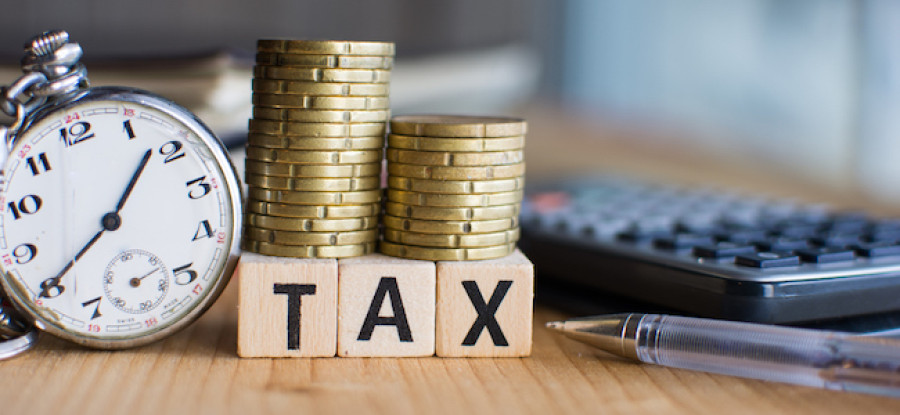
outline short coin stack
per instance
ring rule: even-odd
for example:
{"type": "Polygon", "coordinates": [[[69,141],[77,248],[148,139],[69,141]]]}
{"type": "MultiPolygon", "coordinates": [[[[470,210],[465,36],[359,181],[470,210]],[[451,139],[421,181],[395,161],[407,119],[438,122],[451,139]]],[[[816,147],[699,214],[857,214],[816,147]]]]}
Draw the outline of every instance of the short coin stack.
{"type": "Polygon", "coordinates": [[[388,190],[383,219],[384,231],[379,250],[384,254],[412,259],[435,260],[476,260],[502,257],[512,252],[519,237],[518,218],[524,184],[524,161],[523,152],[526,124],[524,120],[512,118],[451,116],[399,116],[392,119],[386,156],[388,163],[388,190]]]}
{"type": "Polygon", "coordinates": [[[245,180],[249,187],[244,234],[244,249],[261,254],[278,256],[336,258],[362,255],[374,252],[382,191],[380,179],[386,122],[389,117],[389,81],[394,51],[394,43],[378,42],[284,40],[259,40],[253,84],[253,115],[249,127],[245,180]]]}

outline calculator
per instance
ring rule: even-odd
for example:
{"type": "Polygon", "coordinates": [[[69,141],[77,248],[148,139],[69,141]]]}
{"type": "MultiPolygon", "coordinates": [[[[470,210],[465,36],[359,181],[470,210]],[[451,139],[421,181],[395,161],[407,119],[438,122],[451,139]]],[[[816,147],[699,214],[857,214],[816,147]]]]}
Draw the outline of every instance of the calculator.
{"type": "Polygon", "coordinates": [[[539,287],[542,282],[562,282],[582,292],[612,294],[698,316],[768,323],[796,323],[834,319],[900,310],[900,219],[876,218],[861,212],[836,212],[827,207],[722,192],[649,184],[623,178],[585,177],[531,186],[527,191],[520,216],[521,236],[519,247],[534,263],[539,287]]]}

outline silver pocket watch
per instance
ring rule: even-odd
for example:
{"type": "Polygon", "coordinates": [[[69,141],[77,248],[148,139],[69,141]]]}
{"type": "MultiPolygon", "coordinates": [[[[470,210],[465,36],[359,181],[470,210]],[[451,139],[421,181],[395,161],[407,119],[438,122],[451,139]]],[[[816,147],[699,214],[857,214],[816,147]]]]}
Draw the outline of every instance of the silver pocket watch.
{"type": "Polygon", "coordinates": [[[23,76],[1,92],[0,109],[16,118],[13,125],[0,132],[8,147],[0,155],[3,170],[0,185],[0,292],[11,306],[0,308],[0,359],[19,352],[35,342],[35,328],[89,347],[114,349],[138,346],[166,337],[198,318],[215,300],[227,284],[237,260],[242,216],[239,180],[223,145],[203,123],[187,110],[167,100],[144,91],[118,87],[89,87],[79,44],[68,42],[67,32],[46,32],[29,42],[22,62],[23,76]]]}

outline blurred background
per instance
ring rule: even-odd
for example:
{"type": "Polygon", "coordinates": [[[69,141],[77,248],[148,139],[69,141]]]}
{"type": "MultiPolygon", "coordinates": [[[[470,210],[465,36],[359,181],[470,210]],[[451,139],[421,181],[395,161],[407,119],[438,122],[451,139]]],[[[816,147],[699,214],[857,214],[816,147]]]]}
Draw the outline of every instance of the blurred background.
{"type": "MultiPolygon", "coordinates": [[[[45,29],[62,28],[84,47],[91,77],[95,84],[123,84],[155,90],[197,111],[222,136],[239,137],[250,115],[250,76],[256,39],[273,37],[394,41],[398,45],[391,94],[393,113],[427,112],[511,114],[540,112],[545,108],[598,125],[638,130],[645,143],[701,149],[706,153],[771,166],[797,180],[835,189],[855,189],[877,199],[900,203],[900,116],[900,28],[900,3],[887,0],[687,0],[663,2],[648,0],[458,0],[453,2],[432,0],[257,0],[161,0],[139,2],[123,0],[46,0],[8,2],[0,20],[0,80],[5,85],[17,77],[22,42],[45,29]]],[[[529,140],[553,140],[544,133],[529,140]]]]}

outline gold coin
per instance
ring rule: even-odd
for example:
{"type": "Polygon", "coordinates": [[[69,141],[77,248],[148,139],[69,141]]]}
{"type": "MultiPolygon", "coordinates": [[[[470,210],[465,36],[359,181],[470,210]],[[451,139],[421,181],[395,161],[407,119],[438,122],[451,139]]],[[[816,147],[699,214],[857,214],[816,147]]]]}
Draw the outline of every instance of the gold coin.
{"type": "Polygon", "coordinates": [[[382,167],[381,163],[352,164],[340,165],[314,165],[271,163],[245,159],[245,169],[248,174],[281,177],[338,178],[346,178],[376,176],[380,177],[382,167]]]}
{"type": "Polygon", "coordinates": [[[283,217],[319,219],[350,218],[354,218],[372,216],[377,216],[381,210],[381,203],[372,203],[360,205],[329,206],[309,205],[297,205],[257,201],[250,200],[246,205],[247,211],[263,215],[283,217]]]}
{"type": "Polygon", "coordinates": [[[499,152],[440,152],[408,150],[388,148],[386,154],[387,161],[418,165],[441,166],[479,166],[504,165],[520,163],[524,161],[524,154],[522,150],[507,151],[499,152]]]}
{"type": "Polygon", "coordinates": [[[457,235],[451,234],[427,234],[403,231],[394,229],[386,228],[383,233],[383,237],[385,241],[408,245],[433,247],[440,248],[468,248],[494,246],[504,244],[509,244],[517,242],[519,238],[519,228],[503,231],[490,233],[457,235]]]}
{"type": "Polygon", "coordinates": [[[462,221],[503,219],[519,215],[520,208],[520,204],[514,204],[501,206],[481,207],[432,207],[408,205],[389,201],[385,203],[385,213],[391,215],[399,217],[429,220],[457,220],[462,221]]]}
{"type": "Polygon", "coordinates": [[[259,133],[277,135],[312,137],[360,137],[383,136],[385,129],[384,123],[306,123],[251,119],[249,122],[249,131],[253,133],[259,133]]]}
{"type": "Polygon", "coordinates": [[[472,194],[495,193],[523,190],[525,181],[524,177],[519,177],[510,179],[488,180],[460,181],[418,179],[395,176],[388,176],[388,188],[417,192],[428,193],[453,194],[472,194]]]}
{"type": "Polygon", "coordinates": [[[271,108],[256,106],[253,109],[253,118],[260,119],[280,121],[336,123],[358,123],[385,122],[390,115],[390,110],[356,111],[332,110],[314,110],[294,108],[271,108]]]}
{"type": "Polygon", "coordinates": [[[287,150],[256,147],[247,145],[246,150],[247,158],[258,161],[286,163],[333,164],[354,164],[373,163],[380,162],[382,158],[382,150],[323,151],[287,150]]]}
{"type": "Polygon", "coordinates": [[[392,243],[387,241],[381,241],[379,244],[379,251],[384,254],[392,256],[413,259],[437,261],[450,261],[481,260],[499,258],[507,255],[513,252],[516,248],[516,243],[480,248],[431,248],[405,245],[392,243]]]}
{"type": "Polygon", "coordinates": [[[393,65],[393,58],[388,56],[360,56],[344,55],[312,54],[278,53],[274,52],[258,52],[256,55],[256,63],[259,64],[289,66],[298,66],[332,68],[365,69],[390,69],[393,65]]]}
{"type": "Polygon", "coordinates": [[[245,213],[246,226],[252,227],[276,230],[299,232],[339,232],[360,231],[375,228],[378,223],[378,216],[373,216],[361,217],[357,218],[325,219],[299,218],[270,216],[251,213],[245,213]]]}
{"type": "Polygon", "coordinates": [[[323,40],[290,40],[268,39],[260,39],[257,43],[257,50],[263,52],[325,54],[364,55],[372,55],[393,56],[395,51],[394,43],[390,42],[366,41],[345,41],[323,40]]]}
{"type": "Polygon", "coordinates": [[[390,80],[390,70],[352,69],[341,69],[309,68],[285,66],[276,66],[256,65],[254,68],[254,77],[260,79],[286,80],[319,82],[340,83],[348,82],[353,83],[388,83],[390,80]]]}
{"type": "Polygon", "coordinates": [[[392,162],[387,162],[388,174],[405,177],[438,180],[485,180],[515,178],[523,175],[525,171],[525,164],[521,163],[508,165],[496,166],[466,167],[432,166],[426,166],[405,164],[392,162]]]}
{"type": "Polygon", "coordinates": [[[287,191],[258,188],[259,187],[249,186],[248,191],[248,199],[250,200],[298,205],[315,205],[334,206],[367,204],[380,202],[383,191],[379,189],[355,192],[309,192],[287,191]]]}
{"type": "Polygon", "coordinates": [[[523,193],[524,192],[520,191],[483,194],[444,194],[411,192],[402,190],[387,189],[387,200],[408,205],[439,207],[485,207],[492,206],[507,205],[521,202],[523,193]]]}
{"type": "Polygon", "coordinates": [[[525,142],[525,137],[521,136],[477,139],[471,138],[455,138],[423,137],[407,136],[395,134],[388,134],[388,147],[403,149],[427,151],[449,151],[472,152],[503,151],[520,150],[524,148],[525,142]]]}
{"type": "Polygon", "coordinates": [[[286,108],[320,109],[325,110],[382,110],[390,108],[389,97],[357,97],[335,96],[316,96],[252,93],[252,104],[265,107],[286,108]]]}
{"type": "Polygon", "coordinates": [[[243,236],[247,239],[281,245],[307,245],[311,246],[330,245],[347,245],[367,243],[371,243],[377,241],[378,230],[376,229],[345,232],[295,232],[279,230],[274,230],[251,227],[245,227],[243,236]]]}
{"type": "Polygon", "coordinates": [[[366,255],[374,252],[376,243],[370,243],[351,245],[325,246],[293,246],[277,245],[264,242],[248,240],[242,240],[243,249],[252,252],[272,256],[303,258],[342,258],[366,255]]]}
{"type": "Polygon", "coordinates": [[[480,221],[458,221],[436,220],[424,220],[404,218],[388,215],[384,215],[381,220],[386,228],[388,228],[426,234],[478,234],[502,231],[518,227],[518,218],[514,216],[509,218],[480,221]]]}
{"type": "Polygon", "coordinates": [[[366,83],[331,83],[257,79],[252,79],[252,91],[261,93],[282,94],[316,95],[323,96],[388,96],[390,89],[388,84],[380,83],[364,84],[366,83]]]}
{"type": "Polygon", "coordinates": [[[299,150],[378,150],[383,147],[384,141],[382,137],[310,137],[284,136],[255,133],[248,134],[248,146],[278,149],[299,150]]]}
{"type": "Polygon", "coordinates": [[[336,192],[357,191],[377,189],[380,187],[380,177],[359,177],[337,178],[320,178],[322,177],[311,178],[277,177],[247,173],[245,176],[245,183],[262,188],[281,190],[304,191],[323,191],[336,192]]]}
{"type": "Polygon", "coordinates": [[[525,135],[527,128],[525,120],[518,118],[498,117],[462,116],[438,115],[410,115],[408,116],[396,116],[392,118],[390,123],[392,133],[405,135],[435,137],[457,137],[474,138],[503,137],[525,135]]]}

